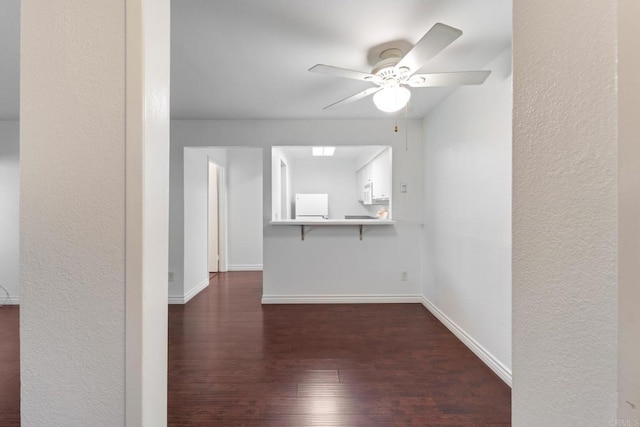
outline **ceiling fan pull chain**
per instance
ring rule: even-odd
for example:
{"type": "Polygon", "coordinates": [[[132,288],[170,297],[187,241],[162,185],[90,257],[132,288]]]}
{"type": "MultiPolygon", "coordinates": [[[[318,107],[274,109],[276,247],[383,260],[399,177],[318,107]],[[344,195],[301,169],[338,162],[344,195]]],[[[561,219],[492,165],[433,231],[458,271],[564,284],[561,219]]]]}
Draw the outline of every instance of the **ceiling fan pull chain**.
{"type": "Polygon", "coordinates": [[[405,106],[405,151],[408,151],[408,102],[405,106]]]}

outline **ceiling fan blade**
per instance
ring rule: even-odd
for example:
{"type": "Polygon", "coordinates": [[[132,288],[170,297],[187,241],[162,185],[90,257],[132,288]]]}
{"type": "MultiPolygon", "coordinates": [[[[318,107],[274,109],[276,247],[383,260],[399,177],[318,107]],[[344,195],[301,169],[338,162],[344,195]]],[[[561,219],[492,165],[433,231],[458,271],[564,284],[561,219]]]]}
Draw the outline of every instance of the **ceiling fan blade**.
{"type": "Polygon", "coordinates": [[[374,82],[376,77],[375,75],[370,74],[348,69],[341,68],[322,64],[317,64],[309,69],[308,71],[326,74],[330,74],[335,76],[366,81],[374,82]]]}
{"type": "Polygon", "coordinates": [[[409,69],[409,74],[416,72],[422,65],[444,49],[462,35],[462,31],[441,23],[436,23],[416,44],[400,61],[396,66],[396,70],[403,68],[409,69]]]}
{"type": "Polygon", "coordinates": [[[323,108],[323,110],[328,110],[338,108],[350,103],[354,102],[377,92],[383,88],[381,87],[373,87],[365,90],[359,93],[349,97],[336,102],[328,106],[323,108]]]}
{"type": "Polygon", "coordinates": [[[420,74],[416,74],[410,77],[406,84],[411,87],[429,87],[448,86],[471,85],[477,85],[481,84],[487,79],[491,72],[490,70],[483,70],[481,71],[451,72],[420,74]]]}

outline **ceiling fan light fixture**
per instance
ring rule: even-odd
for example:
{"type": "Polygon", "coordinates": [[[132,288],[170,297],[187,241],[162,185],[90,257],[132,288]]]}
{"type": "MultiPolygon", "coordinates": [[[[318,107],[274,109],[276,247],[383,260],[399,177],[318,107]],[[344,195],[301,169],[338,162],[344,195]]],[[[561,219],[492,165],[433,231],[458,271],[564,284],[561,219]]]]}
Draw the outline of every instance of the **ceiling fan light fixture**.
{"type": "Polygon", "coordinates": [[[406,106],[411,96],[411,92],[406,88],[402,86],[389,86],[391,87],[386,87],[376,93],[373,97],[374,103],[379,110],[390,113],[398,111],[406,106]]]}

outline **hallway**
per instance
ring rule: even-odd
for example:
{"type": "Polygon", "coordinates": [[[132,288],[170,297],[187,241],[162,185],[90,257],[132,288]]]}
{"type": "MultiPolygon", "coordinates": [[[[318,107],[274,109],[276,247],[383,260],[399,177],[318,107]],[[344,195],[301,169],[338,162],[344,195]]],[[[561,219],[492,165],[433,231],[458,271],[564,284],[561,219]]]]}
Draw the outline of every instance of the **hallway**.
{"type": "Polygon", "coordinates": [[[486,426],[511,425],[511,390],[424,308],[417,304],[302,305],[260,305],[262,273],[258,272],[220,273],[212,279],[208,288],[186,305],[169,306],[169,426],[320,426],[463,425],[486,426]]]}

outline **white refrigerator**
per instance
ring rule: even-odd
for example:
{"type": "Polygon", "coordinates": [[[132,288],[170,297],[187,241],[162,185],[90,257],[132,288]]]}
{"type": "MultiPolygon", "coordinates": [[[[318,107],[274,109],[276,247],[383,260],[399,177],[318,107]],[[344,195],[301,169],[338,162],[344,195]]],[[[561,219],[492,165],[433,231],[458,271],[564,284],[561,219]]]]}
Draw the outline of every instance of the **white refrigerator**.
{"type": "Polygon", "coordinates": [[[328,219],[328,194],[303,194],[297,193],[295,196],[295,215],[296,219],[328,219]]]}

